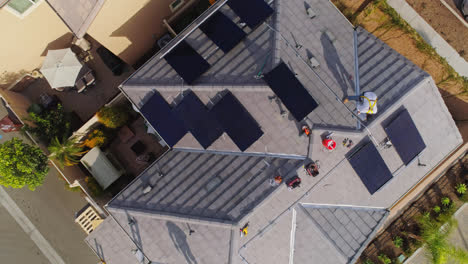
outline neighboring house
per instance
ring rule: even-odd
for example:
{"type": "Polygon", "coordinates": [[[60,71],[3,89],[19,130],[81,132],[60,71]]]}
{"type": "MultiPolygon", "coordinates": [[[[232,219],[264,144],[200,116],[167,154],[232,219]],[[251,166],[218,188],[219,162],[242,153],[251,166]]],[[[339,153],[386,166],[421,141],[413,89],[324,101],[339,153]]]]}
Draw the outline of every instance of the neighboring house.
{"type": "Polygon", "coordinates": [[[177,5],[173,4],[174,0],[137,0],[133,1],[121,0],[82,0],[78,1],[70,0],[0,0],[0,24],[9,26],[2,29],[2,39],[7,41],[3,41],[0,45],[0,57],[2,61],[0,69],[0,88],[4,88],[24,75],[40,67],[49,49],[59,49],[69,47],[74,36],[81,38],[87,33],[131,66],[154,46],[156,42],[167,30],[163,25],[163,19],[167,19],[173,16],[175,11],[169,7],[173,5],[180,9],[187,3],[194,1],[176,1],[181,3],[177,5]]]}
{"type": "Polygon", "coordinates": [[[174,15],[176,10],[169,8],[173,2],[181,2],[176,8],[180,9],[189,2],[193,2],[195,0],[135,0],[131,1],[125,0],[107,0],[96,17],[87,32],[91,36],[131,66],[149,50],[156,45],[156,41],[168,30],[163,25],[163,19],[168,19],[174,15]]]}
{"type": "Polygon", "coordinates": [[[137,263],[144,257],[143,263],[312,263],[354,263],[388,217],[388,210],[441,162],[462,144],[462,139],[431,77],[363,28],[354,28],[329,0],[269,0],[271,9],[261,0],[229,0],[216,2],[193,26],[182,33],[120,86],[123,92],[172,149],[158,160],[107,204],[110,216],[85,239],[100,258],[108,264],[137,263]],[[356,92],[354,32],[356,36],[360,92],[373,91],[378,95],[378,114],[363,122],[358,130],[353,103],[342,104],[341,99],[356,92]],[[302,187],[290,190],[284,184],[274,185],[272,179],[279,174],[286,181],[296,175],[302,178],[302,187]],[[320,165],[320,174],[315,177],[307,176],[301,165],[317,160],[320,165]],[[338,145],[334,151],[326,151],[321,141],[329,131],[338,145]],[[310,138],[300,134],[303,123],[313,127],[310,138]],[[241,238],[238,230],[249,222],[248,236],[241,238]],[[348,147],[340,144],[346,137],[355,143],[348,147]],[[390,138],[394,146],[386,146],[386,138],[390,138]]]}
{"type": "Polygon", "coordinates": [[[2,30],[2,40],[0,44],[0,56],[1,60],[0,73],[0,88],[4,88],[14,82],[24,74],[29,73],[40,66],[48,50],[52,46],[59,47],[71,42],[72,36],[68,29],[45,1],[41,0],[17,0],[3,1],[0,1],[0,23],[4,26],[2,30]]]}

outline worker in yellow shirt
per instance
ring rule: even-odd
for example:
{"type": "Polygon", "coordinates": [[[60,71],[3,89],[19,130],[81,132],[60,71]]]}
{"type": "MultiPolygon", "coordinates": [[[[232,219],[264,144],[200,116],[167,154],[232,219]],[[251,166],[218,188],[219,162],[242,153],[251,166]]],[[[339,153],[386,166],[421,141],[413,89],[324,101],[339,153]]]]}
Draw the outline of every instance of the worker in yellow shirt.
{"type": "Polygon", "coordinates": [[[377,112],[377,95],[373,92],[364,92],[363,95],[359,96],[349,96],[343,100],[343,103],[347,103],[351,100],[356,102],[356,106],[357,114],[376,114],[377,112]]]}

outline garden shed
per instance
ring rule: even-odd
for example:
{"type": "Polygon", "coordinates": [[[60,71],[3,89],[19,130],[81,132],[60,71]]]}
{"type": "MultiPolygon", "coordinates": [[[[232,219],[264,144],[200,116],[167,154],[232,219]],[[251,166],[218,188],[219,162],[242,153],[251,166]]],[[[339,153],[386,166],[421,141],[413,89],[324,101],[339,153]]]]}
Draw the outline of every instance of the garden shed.
{"type": "Polygon", "coordinates": [[[105,152],[101,151],[99,147],[95,147],[82,157],[80,161],[88,170],[93,176],[102,188],[105,189],[118,179],[123,173],[123,171],[117,168],[115,164],[111,162],[112,159],[105,152]]]}

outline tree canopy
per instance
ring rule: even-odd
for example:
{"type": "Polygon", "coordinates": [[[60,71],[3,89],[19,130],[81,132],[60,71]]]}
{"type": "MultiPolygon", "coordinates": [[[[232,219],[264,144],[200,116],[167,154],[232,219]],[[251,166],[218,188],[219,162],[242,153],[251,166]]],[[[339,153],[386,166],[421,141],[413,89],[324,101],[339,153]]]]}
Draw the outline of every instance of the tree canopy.
{"type": "Polygon", "coordinates": [[[77,142],[76,138],[72,137],[64,140],[62,142],[57,138],[51,141],[51,143],[48,148],[51,153],[49,156],[49,158],[57,160],[62,166],[72,166],[78,164],[82,155],[84,154],[83,149],[77,142]]]}
{"type": "Polygon", "coordinates": [[[7,187],[20,188],[27,186],[30,190],[34,190],[38,186],[42,185],[49,168],[48,167],[48,157],[42,152],[40,148],[25,143],[21,140],[17,138],[14,138],[0,145],[0,184],[7,187]]]}
{"type": "Polygon", "coordinates": [[[97,112],[98,121],[107,127],[112,128],[118,128],[126,124],[130,117],[128,110],[121,106],[106,106],[102,108],[97,112]]]}
{"type": "Polygon", "coordinates": [[[58,104],[56,108],[51,109],[42,111],[41,113],[29,112],[29,117],[27,120],[31,121],[36,125],[34,126],[25,125],[25,130],[30,132],[36,136],[42,141],[47,144],[48,144],[56,138],[63,140],[71,135],[71,117],[70,113],[65,112],[62,105],[58,104]]]}

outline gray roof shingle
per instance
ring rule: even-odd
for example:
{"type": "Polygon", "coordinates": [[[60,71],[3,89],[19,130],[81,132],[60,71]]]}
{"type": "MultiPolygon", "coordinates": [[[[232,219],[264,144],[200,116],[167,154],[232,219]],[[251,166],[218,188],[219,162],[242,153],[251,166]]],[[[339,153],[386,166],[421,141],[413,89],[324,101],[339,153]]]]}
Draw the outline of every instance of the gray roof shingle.
{"type": "MultiPolygon", "coordinates": [[[[367,123],[368,130],[356,131],[356,121],[349,112],[355,103],[342,104],[336,99],[354,93],[354,77],[353,28],[329,0],[306,0],[318,15],[312,19],[308,17],[302,0],[273,0],[272,5],[276,13],[256,29],[243,28],[250,35],[229,53],[224,54],[203,34],[197,29],[186,40],[213,66],[191,86],[185,84],[160,56],[165,50],[156,55],[120,87],[136,107],[141,107],[155,89],[173,106],[177,105],[184,90],[192,90],[209,109],[214,105],[224,90],[230,90],[259,124],[265,134],[242,153],[225,133],[205,151],[189,132],[178,142],[173,149],[150,167],[109,203],[108,209],[126,233],[131,234],[128,224],[128,215],[135,218],[142,228],[141,237],[129,235],[153,261],[168,263],[194,262],[192,255],[198,263],[286,263],[294,258],[294,263],[309,263],[311,258],[320,263],[352,263],[386,217],[386,210],[377,208],[389,208],[463,142],[461,137],[432,79],[427,74],[363,29],[357,28],[360,81],[361,91],[375,91],[379,96],[379,113],[367,123]],[[419,156],[427,167],[421,167],[414,163],[405,166],[394,149],[377,149],[394,176],[385,186],[371,196],[346,158],[360,141],[371,141],[377,145],[387,137],[382,125],[402,108],[407,109],[425,142],[431,142],[419,156]],[[275,94],[262,81],[252,77],[264,67],[265,72],[271,70],[281,59],[288,65],[320,106],[307,117],[307,122],[314,125],[310,139],[299,135],[300,125],[293,119],[281,116],[280,111],[284,106],[268,99],[275,94]],[[277,187],[271,187],[267,181],[278,174],[288,177],[297,174],[302,178],[302,186],[291,191],[283,184],[277,187]],[[320,174],[314,178],[307,176],[300,166],[307,158],[320,161],[320,174]],[[339,143],[334,152],[326,152],[321,144],[323,133],[334,130],[333,138],[339,143]],[[207,237],[200,239],[189,235],[187,223],[195,230],[202,230],[207,237]],[[238,228],[249,221],[249,236],[239,239],[238,228]],[[313,55],[321,65],[312,71],[304,62],[313,55]],[[349,148],[341,146],[340,142],[345,138],[351,138],[356,145],[349,148]],[[168,236],[174,228],[168,222],[174,223],[181,231],[174,232],[179,238],[168,236]],[[143,194],[143,189],[150,185],[153,189],[147,194],[143,194]],[[295,230],[291,217],[296,217],[295,230]],[[282,33],[269,30],[268,25],[282,33]],[[296,50],[296,40],[302,47],[296,50]]],[[[240,21],[226,5],[219,9],[235,21],[240,21]]],[[[93,237],[107,236],[111,231],[102,232],[98,228],[93,237]]],[[[111,264],[129,263],[115,259],[111,264]]],[[[212,8],[218,7],[224,1],[218,1],[212,8]]]]}
{"type": "Polygon", "coordinates": [[[300,227],[300,232],[296,232],[296,239],[295,246],[303,250],[295,250],[295,260],[299,259],[298,263],[305,263],[305,259],[314,259],[312,255],[314,251],[310,249],[309,237],[304,235],[306,228],[315,228],[319,230],[322,236],[326,238],[326,243],[331,243],[349,263],[354,263],[361,252],[374,236],[378,229],[383,223],[387,216],[389,211],[383,208],[371,208],[344,206],[302,204],[296,209],[301,212],[297,218],[297,223],[300,227]],[[312,221],[307,224],[307,220],[312,221]],[[308,220],[301,219],[303,217],[308,220]]]}
{"type": "Polygon", "coordinates": [[[278,186],[270,186],[270,181],[275,175],[280,175],[286,178],[290,172],[295,170],[302,160],[270,157],[255,155],[218,154],[212,153],[191,152],[172,150],[155,163],[127,188],[114,198],[109,204],[109,208],[124,208],[164,214],[172,214],[203,219],[217,220],[221,222],[227,222],[236,223],[253,210],[255,206],[268,197],[278,186]],[[152,190],[144,195],[143,191],[148,186],[152,186],[152,190]]]}

